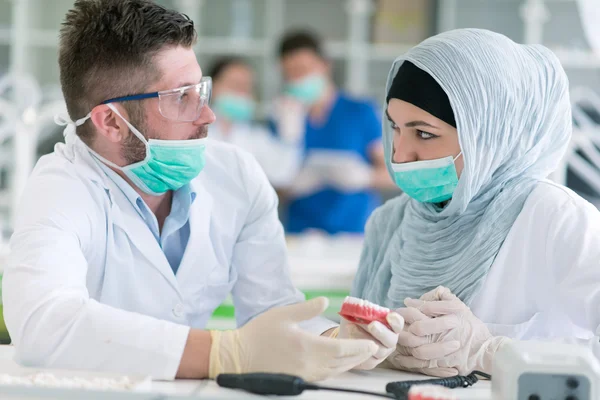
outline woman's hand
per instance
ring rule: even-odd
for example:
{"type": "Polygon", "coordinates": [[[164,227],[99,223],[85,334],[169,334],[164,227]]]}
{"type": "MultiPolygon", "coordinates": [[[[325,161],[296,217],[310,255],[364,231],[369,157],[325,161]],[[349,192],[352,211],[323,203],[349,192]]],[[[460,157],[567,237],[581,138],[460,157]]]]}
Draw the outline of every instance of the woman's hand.
{"type": "Polygon", "coordinates": [[[378,346],[378,350],[371,358],[353,369],[369,370],[374,368],[385,360],[391,354],[395,351],[399,333],[403,331],[404,321],[402,317],[396,313],[393,312],[387,315],[387,321],[391,329],[380,322],[374,321],[367,325],[356,324],[343,319],[341,323],[338,338],[361,339],[367,339],[372,341],[378,346]]]}
{"type": "Polygon", "coordinates": [[[469,374],[474,370],[490,373],[494,353],[510,339],[503,337],[493,337],[485,324],[476,317],[466,305],[446,288],[440,287],[422,296],[421,300],[407,299],[404,304],[408,307],[397,312],[404,317],[408,326],[405,333],[399,336],[399,345],[403,351],[396,353],[390,361],[395,366],[401,366],[405,369],[420,369],[425,373],[432,375],[437,368],[453,368],[463,375],[469,374]]]}
{"type": "Polygon", "coordinates": [[[404,330],[399,335],[396,350],[390,355],[382,366],[384,367],[439,377],[450,377],[458,375],[458,369],[451,367],[439,367],[434,360],[430,361],[426,361],[431,355],[431,351],[437,353],[441,350],[445,356],[454,352],[458,349],[459,344],[455,342],[444,343],[442,350],[436,341],[438,335],[419,336],[411,332],[411,326],[419,321],[432,320],[416,308],[409,307],[402,309],[395,310],[404,317],[405,323],[404,330]]]}

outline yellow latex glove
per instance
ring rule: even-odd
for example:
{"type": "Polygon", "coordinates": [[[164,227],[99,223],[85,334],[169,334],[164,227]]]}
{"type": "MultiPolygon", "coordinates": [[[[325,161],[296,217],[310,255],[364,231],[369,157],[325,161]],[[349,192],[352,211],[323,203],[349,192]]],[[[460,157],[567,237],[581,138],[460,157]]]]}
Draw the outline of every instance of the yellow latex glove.
{"type": "Polygon", "coordinates": [[[308,381],[322,380],[349,370],[371,358],[378,350],[378,346],[370,340],[338,339],[318,336],[302,330],[298,327],[298,323],[318,316],[328,307],[328,300],[322,296],[305,302],[272,309],[264,313],[237,330],[227,331],[211,331],[212,338],[209,371],[209,377],[213,379],[220,373],[238,373],[261,372],[283,373],[299,376],[308,381]]]}

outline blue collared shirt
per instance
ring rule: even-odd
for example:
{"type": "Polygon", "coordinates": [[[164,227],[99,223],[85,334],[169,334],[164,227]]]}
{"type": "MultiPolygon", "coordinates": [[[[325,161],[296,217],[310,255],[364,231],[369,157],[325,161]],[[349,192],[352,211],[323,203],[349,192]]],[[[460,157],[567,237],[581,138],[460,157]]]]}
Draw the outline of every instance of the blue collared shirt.
{"type": "MultiPolygon", "coordinates": [[[[366,164],[371,164],[370,151],[373,145],[381,141],[382,124],[377,109],[370,101],[357,99],[339,91],[325,122],[315,123],[307,118],[305,122],[304,151],[307,158],[311,152],[322,150],[343,151],[359,156],[366,164]]],[[[363,233],[368,217],[381,203],[380,195],[375,189],[366,189],[351,193],[328,186],[316,192],[295,199],[288,205],[286,227],[287,233],[300,233],[310,229],[318,229],[333,234],[344,232],[349,233],[363,233]]],[[[270,127],[277,134],[277,126],[271,120],[270,127]]]]}
{"type": "Polygon", "coordinates": [[[95,160],[109,177],[122,191],[150,229],[164,253],[174,273],[176,274],[184,254],[190,235],[189,216],[191,206],[196,196],[196,192],[192,190],[191,186],[188,184],[173,193],[171,212],[164,222],[162,231],[160,231],[157,219],[156,217],[133,187],[119,175],[103,163],[97,160],[95,160]]]}

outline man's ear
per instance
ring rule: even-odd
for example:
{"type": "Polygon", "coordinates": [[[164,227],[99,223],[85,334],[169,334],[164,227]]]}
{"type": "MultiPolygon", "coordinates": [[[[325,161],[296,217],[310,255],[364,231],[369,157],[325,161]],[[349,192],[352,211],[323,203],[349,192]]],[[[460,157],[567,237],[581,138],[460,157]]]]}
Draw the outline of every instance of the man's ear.
{"type": "MultiPolygon", "coordinates": [[[[118,115],[107,105],[99,105],[94,108],[91,113],[91,120],[95,126],[98,134],[103,136],[111,142],[116,143],[120,142],[125,138],[128,131],[128,127],[122,118],[118,115]]],[[[127,113],[123,108],[116,104],[113,106],[121,108],[118,110],[124,118],[127,118],[127,113]]]]}

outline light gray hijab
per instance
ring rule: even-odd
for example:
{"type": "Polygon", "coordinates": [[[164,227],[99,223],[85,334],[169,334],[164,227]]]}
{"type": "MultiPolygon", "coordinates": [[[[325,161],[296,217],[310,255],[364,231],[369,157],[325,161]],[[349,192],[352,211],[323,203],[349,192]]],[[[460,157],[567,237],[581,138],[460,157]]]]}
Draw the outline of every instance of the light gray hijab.
{"type": "MultiPolygon", "coordinates": [[[[387,80],[386,95],[401,64],[407,60],[431,75],[448,95],[456,120],[460,146],[464,157],[464,168],[452,200],[442,210],[431,204],[421,204],[405,195],[392,200],[374,212],[368,224],[361,262],[353,287],[353,294],[390,307],[401,307],[406,296],[416,298],[439,285],[447,286],[468,305],[481,286],[512,225],[521,211],[525,200],[539,181],[545,179],[555,169],[566,150],[571,136],[572,124],[567,77],[556,56],[548,49],[539,45],[519,45],[501,34],[479,29],[463,29],[446,32],[428,39],[394,61],[387,80]]],[[[393,133],[389,123],[384,123],[383,138],[388,170],[392,173],[390,161],[393,133]]]]}

